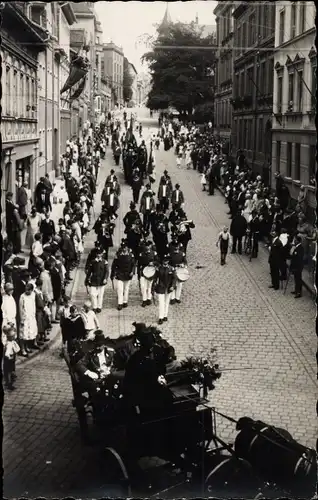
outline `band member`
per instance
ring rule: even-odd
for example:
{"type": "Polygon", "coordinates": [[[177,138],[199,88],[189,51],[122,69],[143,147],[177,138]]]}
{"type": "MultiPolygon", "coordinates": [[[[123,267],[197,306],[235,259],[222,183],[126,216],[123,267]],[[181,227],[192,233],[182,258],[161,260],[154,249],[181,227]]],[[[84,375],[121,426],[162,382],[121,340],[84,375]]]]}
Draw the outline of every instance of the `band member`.
{"type": "Polygon", "coordinates": [[[96,256],[91,262],[88,267],[85,282],[86,286],[90,287],[89,292],[90,298],[94,312],[101,312],[102,308],[104,292],[107,281],[109,274],[108,262],[103,258],[103,250],[100,248],[96,248],[96,256]]]}
{"type": "Polygon", "coordinates": [[[156,246],[157,251],[160,261],[162,260],[167,250],[168,243],[169,223],[167,218],[164,213],[159,211],[156,215],[153,226],[153,240],[156,246]]]}
{"type": "Polygon", "coordinates": [[[115,171],[112,169],[111,168],[110,175],[108,175],[105,182],[105,187],[108,184],[112,183],[114,179],[115,175],[115,171]]]}
{"type": "MultiPolygon", "coordinates": [[[[187,262],[186,255],[181,245],[177,243],[177,245],[171,246],[169,247],[170,253],[170,265],[175,269],[182,266],[186,266],[187,262]]],[[[173,290],[171,295],[170,304],[179,303],[181,302],[181,296],[183,283],[177,280],[175,289],[173,290]]]]}
{"type": "Polygon", "coordinates": [[[159,185],[163,184],[165,180],[167,186],[168,184],[171,192],[173,188],[170,176],[169,175],[167,170],[166,169],[160,179],[159,185]]]}
{"type": "Polygon", "coordinates": [[[109,248],[113,246],[113,234],[115,225],[109,218],[107,213],[102,212],[99,219],[95,222],[94,229],[97,236],[97,241],[99,245],[104,251],[106,260],[108,260],[108,256],[109,248]]]}
{"type": "Polygon", "coordinates": [[[268,287],[279,291],[280,277],[281,258],[283,246],[276,231],[272,231],[272,243],[270,248],[269,261],[271,278],[272,284],[268,287]]]}
{"type": "Polygon", "coordinates": [[[157,270],[155,275],[154,284],[154,290],[156,293],[158,298],[159,312],[159,318],[158,323],[162,324],[163,322],[168,320],[168,314],[171,294],[176,285],[176,280],[177,282],[175,271],[169,263],[170,257],[168,254],[163,257],[163,261],[157,270]]]}
{"type": "Polygon", "coordinates": [[[174,207],[172,211],[170,212],[169,217],[169,221],[171,225],[171,230],[174,234],[175,232],[178,224],[181,220],[180,210],[181,209],[174,207]]]}
{"type": "Polygon", "coordinates": [[[115,194],[119,197],[121,193],[121,190],[120,185],[118,181],[118,179],[116,175],[114,175],[113,180],[111,184],[111,186],[114,190],[115,194]]]}
{"type": "Polygon", "coordinates": [[[151,212],[152,214],[155,210],[154,192],[152,191],[151,186],[150,184],[146,184],[146,189],[143,193],[141,198],[140,207],[140,211],[143,215],[143,226],[145,231],[149,231],[150,226],[151,212]]]}
{"type": "Polygon", "coordinates": [[[220,246],[221,264],[221,265],[225,265],[226,261],[226,255],[227,257],[229,243],[230,237],[227,227],[223,227],[223,231],[220,232],[217,243],[216,244],[217,247],[220,246]]]}
{"type": "Polygon", "coordinates": [[[130,202],[130,211],[126,213],[126,214],[123,219],[123,220],[125,227],[125,233],[127,233],[129,231],[133,224],[135,224],[136,220],[141,220],[138,212],[136,209],[136,205],[134,202],[130,202]]]}
{"type": "Polygon", "coordinates": [[[185,213],[181,208],[179,211],[180,217],[180,221],[178,225],[178,231],[177,229],[178,238],[178,242],[181,243],[184,249],[185,253],[187,252],[188,242],[192,239],[191,230],[191,229],[195,228],[195,225],[192,220],[187,220],[187,217],[185,213]]]}
{"type": "Polygon", "coordinates": [[[143,230],[142,223],[140,217],[138,217],[135,221],[127,230],[127,245],[132,251],[134,255],[135,259],[137,259],[139,250],[140,241],[142,237],[143,230]]]}
{"type": "Polygon", "coordinates": [[[231,222],[230,229],[230,233],[233,239],[232,244],[232,248],[231,253],[235,255],[237,248],[239,254],[242,254],[242,239],[246,233],[247,227],[247,222],[245,218],[240,210],[233,218],[231,222]]]}
{"type": "Polygon", "coordinates": [[[112,282],[115,278],[117,282],[118,310],[128,307],[129,290],[131,281],[135,271],[135,259],[132,251],[128,247],[126,240],[122,240],[121,245],[117,252],[112,264],[111,275],[112,282]]]}
{"type": "Polygon", "coordinates": [[[110,190],[108,196],[107,194],[105,198],[104,205],[102,205],[106,208],[109,213],[109,214],[117,216],[117,212],[119,208],[120,204],[119,199],[115,192],[113,187],[110,187],[110,190]]]}
{"type": "Polygon", "coordinates": [[[296,236],[295,239],[296,246],[293,248],[291,256],[290,272],[293,273],[294,277],[295,286],[295,290],[291,293],[295,295],[295,298],[300,298],[302,295],[302,272],[304,264],[304,249],[302,245],[302,240],[300,236],[296,236]]]}
{"type": "Polygon", "coordinates": [[[180,185],[178,184],[175,185],[175,190],[172,191],[171,197],[172,209],[179,208],[181,208],[181,206],[184,202],[184,197],[183,193],[180,189],[180,185]]]}
{"type": "Polygon", "coordinates": [[[153,265],[158,265],[158,256],[154,246],[150,240],[148,240],[145,245],[140,251],[138,258],[138,264],[137,269],[138,277],[140,284],[140,288],[142,296],[142,307],[149,305],[151,305],[152,293],[152,289],[153,279],[148,279],[143,276],[143,270],[146,266],[153,265]]]}
{"type": "Polygon", "coordinates": [[[169,208],[169,201],[171,196],[171,192],[169,184],[168,186],[166,179],[160,185],[158,191],[158,200],[161,208],[165,213],[169,208]]]}

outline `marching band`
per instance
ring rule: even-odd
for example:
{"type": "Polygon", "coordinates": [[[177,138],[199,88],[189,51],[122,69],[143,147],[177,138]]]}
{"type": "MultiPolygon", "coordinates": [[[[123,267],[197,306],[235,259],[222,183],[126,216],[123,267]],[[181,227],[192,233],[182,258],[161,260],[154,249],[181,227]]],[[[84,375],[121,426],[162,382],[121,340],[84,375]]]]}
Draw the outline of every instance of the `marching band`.
{"type": "MultiPolygon", "coordinates": [[[[133,135],[129,135],[128,130],[122,141],[123,154],[123,167],[126,180],[132,187],[132,199],[129,209],[123,219],[125,237],[116,253],[111,266],[110,279],[117,294],[117,307],[119,311],[128,307],[130,285],[135,274],[138,280],[142,307],[149,306],[158,301],[158,324],[168,320],[169,304],[180,304],[183,284],[189,279],[186,254],[188,243],[191,239],[191,229],[195,227],[193,221],[188,219],[184,210],[185,199],[179,183],[173,186],[169,172],[165,170],[159,182],[156,204],[152,184],[154,180],[154,160],[153,145],[151,140],[149,156],[144,140],[138,147],[133,135]],[[143,186],[144,179],[148,177],[148,182],[143,186]],[[139,202],[139,212],[136,206],[139,202]]],[[[113,168],[106,179],[104,188],[101,195],[102,212],[93,226],[97,237],[94,248],[89,254],[85,268],[86,274],[85,284],[89,292],[90,299],[95,313],[101,312],[105,287],[109,276],[108,259],[109,248],[113,246],[113,235],[119,207],[121,190],[113,168]]],[[[119,146],[118,137],[114,130],[112,147],[116,165],[119,146]]]]}

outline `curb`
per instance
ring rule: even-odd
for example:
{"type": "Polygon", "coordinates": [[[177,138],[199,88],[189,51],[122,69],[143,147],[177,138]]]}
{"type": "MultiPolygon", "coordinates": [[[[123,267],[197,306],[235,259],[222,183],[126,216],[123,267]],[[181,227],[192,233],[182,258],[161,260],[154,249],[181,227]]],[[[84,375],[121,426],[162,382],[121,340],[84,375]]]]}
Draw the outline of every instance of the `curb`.
{"type": "MultiPolygon", "coordinates": [[[[303,285],[309,292],[313,297],[314,299],[316,296],[316,292],[314,286],[310,284],[306,281],[303,278],[302,283],[303,281],[303,285]]],[[[225,197],[224,189],[220,186],[218,185],[216,186],[220,193],[225,197]]],[[[263,245],[265,244],[262,241],[262,246],[269,254],[269,249],[267,245],[263,245]]]]}

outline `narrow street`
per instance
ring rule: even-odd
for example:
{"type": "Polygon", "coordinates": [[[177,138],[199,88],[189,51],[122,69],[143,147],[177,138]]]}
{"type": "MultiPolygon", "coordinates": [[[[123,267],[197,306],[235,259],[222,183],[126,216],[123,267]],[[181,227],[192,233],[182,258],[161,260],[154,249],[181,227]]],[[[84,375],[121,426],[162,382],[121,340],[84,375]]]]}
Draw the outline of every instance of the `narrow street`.
{"type": "MultiPolygon", "coordinates": [[[[179,182],[185,196],[185,208],[187,215],[195,224],[188,252],[190,279],[184,286],[181,304],[171,306],[169,321],[162,326],[163,335],[175,346],[178,358],[185,357],[192,346],[204,352],[209,347],[216,347],[220,366],[224,371],[211,396],[211,401],[217,410],[235,418],[249,416],[285,428],[302,444],[314,447],[317,433],[316,418],[316,369],[315,304],[305,290],[302,299],[295,301],[290,292],[292,288],[292,278],[286,293],[269,289],[268,252],[261,247],[258,258],[250,262],[246,256],[228,255],[227,266],[221,267],[216,243],[218,234],[223,225],[230,225],[223,196],[218,192],[212,197],[202,192],[198,172],[191,170],[178,170],[173,150],[165,152],[162,145],[160,151],[156,152],[157,178],[155,188],[164,169],[169,171],[173,184],[179,182]]],[[[4,433],[3,449],[4,497],[55,497],[87,495],[92,498],[106,496],[96,450],[81,445],[76,414],[72,404],[72,393],[70,379],[64,360],[59,357],[61,341],[59,336],[52,348],[18,367],[17,391],[6,394],[3,411],[4,433]]],[[[157,307],[142,308],[137,278],[133,278],[128,309],[118,312],[116,308],[116,295],[109,282],[105,291],[104,308],[99,317],[104,334],[115,337],[131,333],[133,321],[157,323],[157,307]]],[[[121,203],[114,240],[115,247],[110,251],[110,263],[123,235],[122,221],[132,198],[129,186],[124,184],[122,170],[116,170],[122,187],[121,203]]],[[[100,194],[110,169],[115,168],[109,148],[100,173],[94,210],[97,218],[100,212],[100,194]]],[[[80,306],[86,298],[82,259],[73,300],[80,306]]],[[[220,438],[230,441],[235,434],[234,426],[218,417],[217,427],[220,438]]],[[[157,120],[148,118],[149,111],[140,110],[145,136],[156,130],[157,120]]],[[[95,234],[90,232],[85,243],[85,256],[93,245],[95,234]]]]}

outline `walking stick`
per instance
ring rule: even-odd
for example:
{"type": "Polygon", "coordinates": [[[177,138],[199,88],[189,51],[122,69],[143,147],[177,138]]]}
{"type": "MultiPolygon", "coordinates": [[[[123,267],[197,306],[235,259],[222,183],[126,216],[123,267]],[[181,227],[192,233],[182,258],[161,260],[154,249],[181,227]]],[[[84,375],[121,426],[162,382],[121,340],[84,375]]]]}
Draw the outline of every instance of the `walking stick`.
{"type": "Polygon", "coordinates": [[[291,271],[289,270],[285,286],[283,294],[284,294],[285,296],[286,292],[288,285],[290,277],[291,271]]]}

